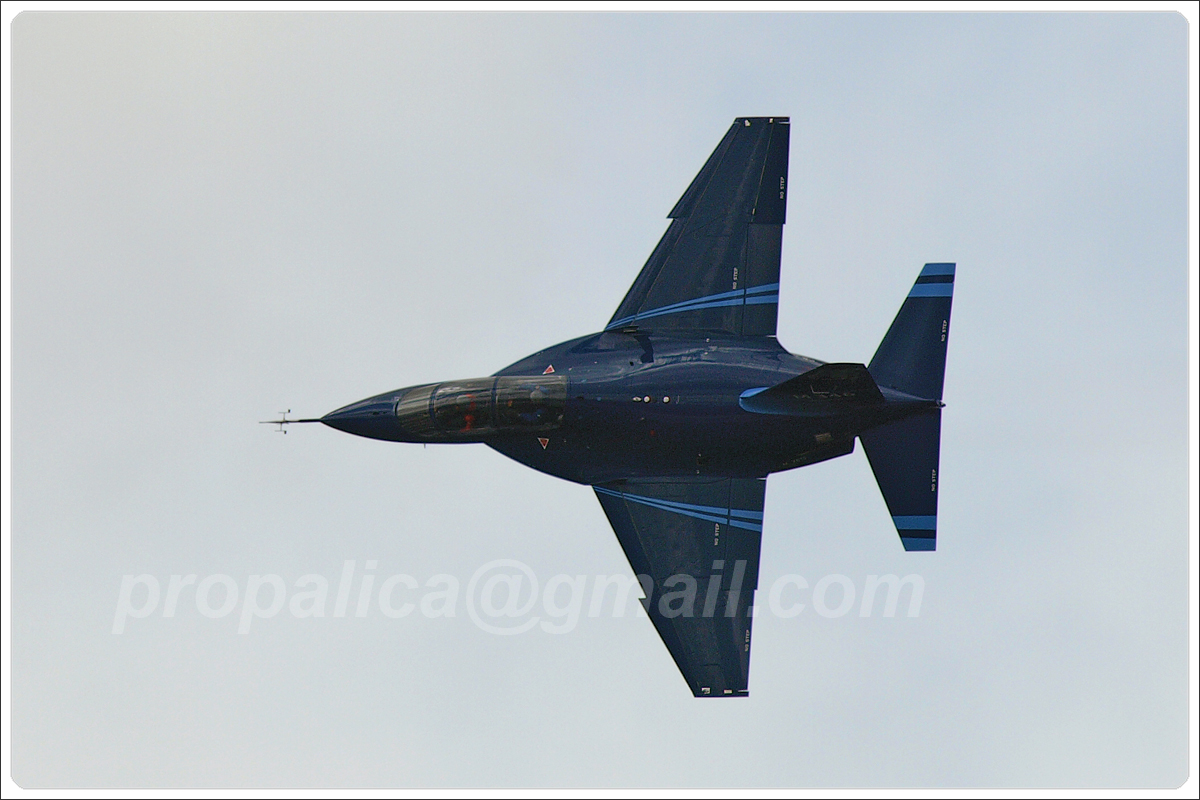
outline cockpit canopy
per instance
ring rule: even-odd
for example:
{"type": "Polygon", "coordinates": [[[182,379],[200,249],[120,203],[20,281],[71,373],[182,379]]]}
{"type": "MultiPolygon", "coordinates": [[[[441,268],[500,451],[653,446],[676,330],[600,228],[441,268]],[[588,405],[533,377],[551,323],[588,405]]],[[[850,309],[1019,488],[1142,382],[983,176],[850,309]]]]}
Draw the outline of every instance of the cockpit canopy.
{"type": "Polygon", "coordinates": [[[448,438],[473,440],[493,433],[522,431],[535,432],[553,430],[561,425],[566,404],[567,390],[567,376],[553,374],[537,376],[507,376],[462,380],[412,387],[396,403],[396,415],[403,428],[414,436],[433,440],[448,438]]]}

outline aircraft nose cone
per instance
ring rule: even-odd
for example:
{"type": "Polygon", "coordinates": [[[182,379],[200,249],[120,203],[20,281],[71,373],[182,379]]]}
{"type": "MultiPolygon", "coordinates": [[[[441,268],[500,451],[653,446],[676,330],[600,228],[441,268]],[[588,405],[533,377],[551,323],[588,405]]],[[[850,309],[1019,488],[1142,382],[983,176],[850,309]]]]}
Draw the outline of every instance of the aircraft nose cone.
{"type": "Polygon", "coordinates": [[[395,414],[395,404],[398,397],[393,393],[370,398],[342,407],[323,416],[321,422],[336,429],[359,436],[376,439],[395,440],[399,435],[395,414]]]}

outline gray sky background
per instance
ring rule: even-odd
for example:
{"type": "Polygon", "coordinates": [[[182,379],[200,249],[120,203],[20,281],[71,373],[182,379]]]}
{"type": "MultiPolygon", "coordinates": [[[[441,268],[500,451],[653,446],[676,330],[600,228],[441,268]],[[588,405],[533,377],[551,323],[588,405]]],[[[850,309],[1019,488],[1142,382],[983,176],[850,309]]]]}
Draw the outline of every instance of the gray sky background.
{"type": "Polygon", "coordinates": [[[20,786],[916,785],[1177,786],[1187,777],[1187,22],[1179,15],[26,14],[12,24],[12,772],[20,786]],[[922,574],[926,588],[920,617],[758,617],[748,701],[696,702],[647,619],[584,618],[570,635],[493,636],[458,618],[295,619],[286,612],[237,635],[237,616],[203,619],[186,591],[175,618],[131,619],[120,637],[110,633],[122,574],[221,574],[337,577],[345,559],[378,559],[377,575],[470,575],[492,558],[520,559],[541,577],[630,571],[592,490],[537,474],[480,445],[422,448],[368,441],[311,425],[281,437],[257,422],[286,407],[310,416],[397,386],[488,374],[544,346],[602,328],[666,227],[666,215],[736,115],[790,115],[793,122],[779,328],[784,347],[824,360],[867,361],[925,261],[958,262],[943,428],[938,553],[904,553],[862,453],[770,478],[759,589],[783,575],[922,574]]]}

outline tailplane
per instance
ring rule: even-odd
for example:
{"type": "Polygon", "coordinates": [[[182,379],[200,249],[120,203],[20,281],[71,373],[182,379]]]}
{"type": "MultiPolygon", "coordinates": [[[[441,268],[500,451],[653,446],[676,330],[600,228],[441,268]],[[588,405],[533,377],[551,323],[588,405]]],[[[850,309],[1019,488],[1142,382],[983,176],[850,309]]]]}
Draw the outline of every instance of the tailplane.
{"type": "Polygon", "coordinates": [[[935,410],[863,432],[859,437],[904,547],[907,551],[931,551],[936,549],[938,473],[941,409],[935,410]]]}

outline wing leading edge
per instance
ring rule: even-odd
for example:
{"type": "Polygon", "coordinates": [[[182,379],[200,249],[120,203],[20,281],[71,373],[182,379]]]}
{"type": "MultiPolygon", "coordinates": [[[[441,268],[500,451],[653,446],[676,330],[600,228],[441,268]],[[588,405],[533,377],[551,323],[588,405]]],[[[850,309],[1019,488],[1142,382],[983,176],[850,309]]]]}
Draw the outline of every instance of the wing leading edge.
{"type": "Polygon", "coordinates": [[[624,551],[647,596],[641,602],[696,697],[747,696],[753,599],[757,584],[766,479],[725,479],[712,481],[623,481],[593,487],[624,551]]]}
{"type": "Polygon", "coordinates": [[[773,336],[776,331],[782,229],[786,215],[787,175],[790,125],[787,117],[737,118],[669,215],[671,224],[605,329],[633,328],[658,331],[716,331],[749,336],[773,336]]]}

